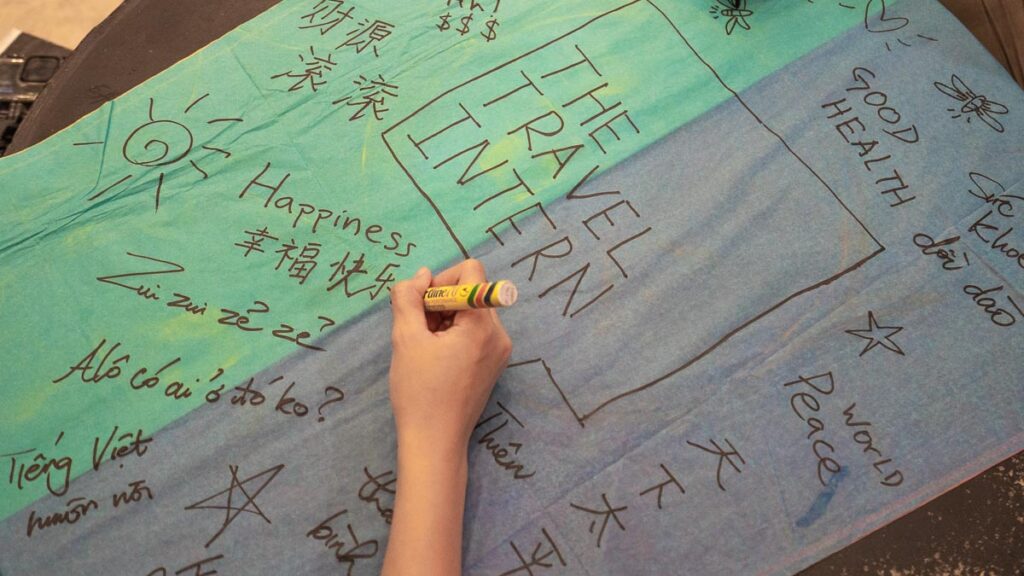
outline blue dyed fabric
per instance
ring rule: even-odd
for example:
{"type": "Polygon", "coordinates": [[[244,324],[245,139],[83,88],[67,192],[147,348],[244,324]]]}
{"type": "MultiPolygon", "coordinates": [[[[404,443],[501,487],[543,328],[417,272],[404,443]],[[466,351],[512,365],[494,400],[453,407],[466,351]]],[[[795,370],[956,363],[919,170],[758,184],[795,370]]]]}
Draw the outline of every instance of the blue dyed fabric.
{"type": "MultiPolygon", "coordinates": [[[[748,87],[736,68],[715,66],[720,48],[687,41],[685,20],[649,32],[669,35],[678,48],[679,72],[718,103],[617,164],[591,169],[585,160],[561,196],[487,236],[467,206],[433,183],[458,179],[466,163],[433,167],[409,143],[452,122],[452,98],[478,96],[487,75],[448,95],[422,95],[420,109],[386,129],[384,141],[404,170],[401,211],[407,203],[486,265],[490,276],[516,282],[521,302],[502,315],[516,348],[472,439],[464,557],[466,574],[792,574],[1024,448],[1024,189],[1024,95],[1003,70],[937,3],[914,0],[857,25],[748,87]]],[[[143,457],[127,454],[73,480],[67,495],[42,497],[0,524],[0,572],[6,576],[45,574],[372,574],[380,571],[393,499],[395,446],[387,393],[390,312],[379,304],[317,342],[332,353],[301,351],[225,389],[223,400],[196,409],[156,432],[143,457]],[[229,402],[246,383],[267,397],[260,405],[229,402]],[[305,398],[309,414],[300,423],[288,398],[305,398]]],[[[843,7],[822,1],[793,13],[794,22],[843,7]]],[[[630,136],[623,121],[598,136],[605,144],[630,136]]],[[[738,19],[729,36],[746,32],[738,19]]]]}

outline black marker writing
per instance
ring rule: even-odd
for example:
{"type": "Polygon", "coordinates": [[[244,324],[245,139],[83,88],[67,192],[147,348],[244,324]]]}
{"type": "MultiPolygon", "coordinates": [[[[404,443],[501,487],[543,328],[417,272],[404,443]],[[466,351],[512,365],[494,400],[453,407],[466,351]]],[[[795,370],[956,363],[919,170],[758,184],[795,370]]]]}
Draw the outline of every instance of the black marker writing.
{"type": "Polygon", "coordinates": [[[688,440],[687,444],[718,457],[718,462],[716,472],[716,481],[718,486],[722,492],[726,490],[722,480],[722,475],[723,465],[728,463],[736,473],[742,473],[742,469],[738,464],[746,464],[746,462],[728,438],[724,438],[724,442],[729,446],[729,450],[724,449],[714,440],[709,440],[713,448],[708,447],[688,440]]]}
{"type": "Polygon", "coordinates": [[[599,518],[601,525],[597,532],[596,547],[600,548],[602,543],[603,537],[609,521],[614,521],[621,531],[626,531],[626,528],[620,519],[618,514],[628,509],[628,506],[614,507],[610,504],[606,494],[602,493],[601,498],[604,507],[598,509],[585,507],[574,503],[570,503],[570,507],[596,517],[589,525],[589,532],[593,534],[599,518]]]}
{"type": "Polygon", "coordinates": [[[137,503],[145,497],[149,500],[154,500],[153,491],[146,485],[146,480],[138,480],[130,482],[128,490],[116,493],[112,497],[112,504],[115,509],[123,505],[137,503]]]}
{"type": "Polygon", "coordinates": [[[498,466],[511,472],[514,480],[524,480],[534,476],[536,471],[525,472],[525,466],[516,460],[523,443],[511,442],[504,444],[496,439],[498,433],[507,427],[511,422],[520,428],[525,430],[525,425],[506,407],[500,401],[496,403],[500,411],[485,418],[473,428],[485,430],[476,443],[490,453],[491,457],[498,466]]]}
{"type": "Polygon", "coordinates": [[[26,529],[27,538],[31,538],[35,532],[63,524],[72,525],[84,518],[89,512],[97,509],[99,505],[96,501],[80,497],[76,497],[67,501],[65,511],[56,512],[44,517],[37,517],[35,510],[30,511],[26,529]]]}
{"type": "Polygon", "coordinates": [[[148,256],[127,252],[128,256],[137,259],[162,265],[160,269],[153,271],[124,273],[97,277],[96,279],[100,282],[124,288],[133,292],[145,299],[152,300],[160,300],[159,295],[154,292],[154,288],[147,285],[149,277],[171,275],[185,272],[185,268],[179,264],[170,261],[148,256]],[[144,282],[143,278],[147,278],[144,282]]]}
{"type": "Polygon", "coordinates": [[[971,297],[974,303],[983,310],[993,324],[1002,327],[1009,327],[1014,325],[1019,318],[1024,318],[1024,311],[1010,294],[1003,295],[1004,286],[1000,285],[987,289],[973,284],[969,284],[963,287],[963,292],[971,297]],[[1007,304],[1002,304],[997,300],[997,296],[1004,296],[1007,304]]]}
{"type": "Polygon", "coordinates": [[[134,455],[140,458],[146,454],[153,437],[143,437],[143,431],[140,427],[134,432],[129,432],[118,435],[120,427],[115,425],[111,432],[104,440],[101,447],[101,437],[94,437],[92,457],[92,464],[93,470],[99,470],[102,464],[107,461],[114,461],[134,455]]]}
{"type": "Polygon", "coordinates": [[[525,556],[515,542],[510,540],[509,544],[519,563],[517,567],[502,573],[500,576],[511,576],[522,573],[528,576],[534,576],[534,569],[549,569],[555,566],[555,560],[563,567],[567,566],[566,560],[549,532],[542,526],[541,531],[543,539],[534,546],[529,558],[525,556]]]}
{"type": "Polygon", "coordinates": [[[371,559],[378,553],[379,547],[377,540],[370,540],[360,541],[351,523],[346,526],[348,538],[333,528],[331,523],[348,512],[346,508],[324,520],[306,534],[307,538],[322,542],[324,547],[332,552],[334,557],[339,564],[347,565],[346,575],[351,576],[358,561],[371,559]]]}
{"type": "Polygon", "coordinates": [[[395,486],[397,479],[393,471],[388,471],[374,475],[365,466],[363,470],[367,479],[360,488],[358,494],[361,501],[374,505],[378,513],[387,525],[391,525],[393,514],[393,503],[395,495],[395,486]]]}
{"type": "Polygon", "coordinates": [[[670,486],[674,486],[681,494],[685,494],[685,490],[683,486],[667,467],[662,462],[659,466],[667,478],[659,483],[644,490],[639,493],[642,496],[656,490],[657,492],[657,508],[661,511],[664,489],[670,486]]]}
{"type": "Polygon", "coordinates": [[[924,233],[914,234],[913,241],[925,256],[933,256],[942,262],[942,269],[949,271],[962,270],[970,265],[970,258],[965,250],[955,248],[961,240],[960,236],[953,236],[945,239],[937,240],[924,233]]]}
{"type": "MultiPolygon", "coordinates": [[[[33,448],[18,452],[0,455],[0,458],[10,458],[10,465],[8,483],[20,490],[44,477],[48,492],[55,496],[62,496],[67,493],[72,473],[73,459],[69,456],[63,456],[55,458],[49,457],[33,448]]],[[[63,431],[58,434],[54,443],[55,447],[60,445],[64,435],[63,431]]]]}

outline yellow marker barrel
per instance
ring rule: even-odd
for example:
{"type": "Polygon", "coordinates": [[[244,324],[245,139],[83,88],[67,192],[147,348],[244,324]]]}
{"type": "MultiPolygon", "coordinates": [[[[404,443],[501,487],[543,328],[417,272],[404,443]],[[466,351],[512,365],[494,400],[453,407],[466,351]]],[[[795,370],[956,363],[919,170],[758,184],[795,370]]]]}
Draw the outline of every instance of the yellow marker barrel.
{"type": "Polygon", "coordinates": [[[489,308],[508,307],[516,302],[518,295],[517,289],[512,282],[502,280],[492,283],[487,282],[476,284],[468,284],[453,286],[433,287],[428,289],[424,297],[425,309],[432,312],[467,310],[481,308],[489,308]]]}

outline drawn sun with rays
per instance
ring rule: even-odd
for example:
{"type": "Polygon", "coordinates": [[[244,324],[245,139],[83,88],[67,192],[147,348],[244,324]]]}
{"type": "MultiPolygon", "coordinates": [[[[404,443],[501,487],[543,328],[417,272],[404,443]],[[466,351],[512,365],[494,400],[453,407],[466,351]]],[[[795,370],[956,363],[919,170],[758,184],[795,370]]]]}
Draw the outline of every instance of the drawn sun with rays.
{"type": "MultiPolygon", "coordinates": [[[[167,171],[178,165],[190,165],[204,180],[210,176],[196,161],[194,150],[196,146],[194,131],[185,124],[186,117],[180,122],[168,119],[157,119],[154,112],[155,100],[149,98],[148,121],[137,128],[125,139],[121,151],[122,156],[131,166],[145,169],[139,173],[130,173],[119,177],[86,199],[91,202],[99,199],[119,188],[118,194],[129,188],[128,182],[150,173],[150,169],[159,169],[155,190],[155,210],[159,211],[162,191],[167,171]]],[[[190,103],[183,111],[183,118],[187,116],[211,94],[206,93],[190,103]]],[[[230,151],[203,143],[199,148],[222,155],[226,159],[232,157],[230,151]]],[[[244,122],[242,118],[216,118],[205,121],[207,125],[244,122]]],[[[74,146],[106,145],[107,141],[75,142],[74,146]]]]}

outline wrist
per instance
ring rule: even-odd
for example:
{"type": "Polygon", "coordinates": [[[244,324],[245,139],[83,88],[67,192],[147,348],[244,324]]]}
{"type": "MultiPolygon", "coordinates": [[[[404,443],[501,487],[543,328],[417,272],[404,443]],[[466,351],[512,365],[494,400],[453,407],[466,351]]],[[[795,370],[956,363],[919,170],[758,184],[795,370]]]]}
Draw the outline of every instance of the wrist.
{"type": "Polygon", "coordinates": [[[419,471],[429,471],[433,469],[456,470],[468,470],[468,442],[458,438],[447,436],[430,436],[419,434],[400,434],[398,436],[398,451],[397,455],[399,467],[419,471]]]}
{"type": "Polygon", "coordinates": [[[472,430],[465,430],[461,427],[450,423],[447,424],[436,422],[425,423],[402,422],[396,424],[397,441],[399,453],[405,453],[411,455],[416,453],[431,454],[450,461],[466,457],[470,438],[472,430]]]}

